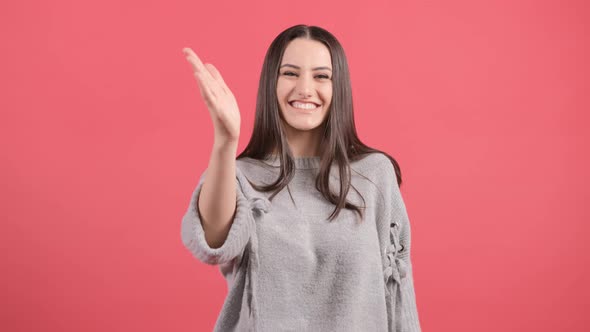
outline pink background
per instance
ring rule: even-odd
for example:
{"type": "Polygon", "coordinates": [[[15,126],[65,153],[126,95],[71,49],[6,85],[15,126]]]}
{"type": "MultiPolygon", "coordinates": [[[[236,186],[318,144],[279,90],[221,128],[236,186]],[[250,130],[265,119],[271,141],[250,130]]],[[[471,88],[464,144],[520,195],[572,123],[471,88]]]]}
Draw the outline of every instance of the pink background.
{"type": "Polygon", "coordinates": [[[0,134],[2,189],[0,199],[1,290],[0,331],[210,331],[226,295],[226,284],[217,268],[197,262],[180,242],[180,222],[201,172],[207,166],[214,130],[189,66],[180,50],[191,46],[204,61],[215,63],[236,96],[242,113],[241,152],[251,135],[260,69],[268,45],[283,29],[299,23],[322,26],[336,35],[344,46],[351,70],[358,133],[367,144],[389,152],[400,162],[405,181],[402,190],[413,229],[413,258],[418,309],[424,331],[580,331],[590,329],[589,238],[589,155],[589,5],[584,1],[362,1],[362,5],[337,1],[259,2],[197,1],[4,1],[0,6],[1,67],[0,134]]]}

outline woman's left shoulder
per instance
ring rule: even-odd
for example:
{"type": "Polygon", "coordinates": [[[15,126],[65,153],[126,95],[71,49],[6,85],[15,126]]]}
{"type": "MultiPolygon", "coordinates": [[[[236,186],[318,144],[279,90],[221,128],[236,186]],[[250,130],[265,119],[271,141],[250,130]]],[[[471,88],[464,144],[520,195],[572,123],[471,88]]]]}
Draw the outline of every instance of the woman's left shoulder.
{"type": "Polygon", "coordinates": [[[387,172],[390,167],[393,171],[393,166],[390,159],[383,153],[379,152],[372,152],[362,156],[357,160],[353,163],[356,169],[360,171],[367,172],[375,174],[375,173],[384,174],[381,172],[387,172]]]}

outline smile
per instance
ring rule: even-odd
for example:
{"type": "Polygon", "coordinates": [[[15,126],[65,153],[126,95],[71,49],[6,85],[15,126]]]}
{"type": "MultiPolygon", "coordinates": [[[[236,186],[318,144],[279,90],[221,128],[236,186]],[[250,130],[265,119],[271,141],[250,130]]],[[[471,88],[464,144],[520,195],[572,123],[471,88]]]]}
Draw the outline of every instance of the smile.
{"type": "Polygon", "coordinates": [[[295,101],[294,102],[290,102],[289,105],[293,108],[299,111],[303,111],[306,113],[310,113],[317,109],[319,109],[321,105],[317,105],[314,103],[303,103],[295,101]]]}

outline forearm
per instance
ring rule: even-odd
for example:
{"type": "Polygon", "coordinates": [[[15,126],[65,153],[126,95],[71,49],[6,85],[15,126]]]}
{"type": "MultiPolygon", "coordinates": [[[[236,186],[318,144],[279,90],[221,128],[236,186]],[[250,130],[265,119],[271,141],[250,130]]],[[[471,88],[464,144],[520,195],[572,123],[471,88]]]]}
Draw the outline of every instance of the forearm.
{"type": "Polygon", "coordinates": [[[217,248],[222,246],[226,239],[232,224],[236,208],[236,160],[237,142],[233,142],[215,143],[212,150],[205,178],[198,200],[198,213],[200,214],[206,241],[211,248],[217,248]]]}

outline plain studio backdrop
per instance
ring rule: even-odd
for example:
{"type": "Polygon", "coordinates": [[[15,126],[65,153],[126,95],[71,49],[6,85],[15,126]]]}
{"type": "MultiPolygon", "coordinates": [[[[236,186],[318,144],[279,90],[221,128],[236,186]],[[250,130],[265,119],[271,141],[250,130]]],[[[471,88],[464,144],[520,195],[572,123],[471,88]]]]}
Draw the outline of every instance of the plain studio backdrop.
{"type": "Polygon", "coordinates": [[[412,225],[412,256],[418,309],[424,331],[580,331],[590,329],[589,231],[590,107],[589,29],[590,11],[587,1],[536,1],[406,0],[349,2],[335,1],[234,1],[4,1],[0,6],[0,129],[1,219],[0,331],[211,331],[226,294],[226,284],[217,267],[200,264],[182,245],[179,225],[199,176],[207,165],[213,141],[213,126],[182,48],[189,46],[205,61],[216,65],[237,98],[243,116],[239,153],[251,135],[259,76],[265,52],[275,36],[288,27],[299,23],[324,27],[342,41],[350,65],[357,129],[364,142],[392,154],[400,163],[404,180],[402,191],[412,225]]]}

